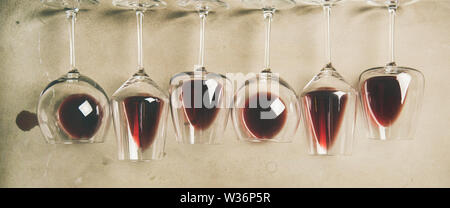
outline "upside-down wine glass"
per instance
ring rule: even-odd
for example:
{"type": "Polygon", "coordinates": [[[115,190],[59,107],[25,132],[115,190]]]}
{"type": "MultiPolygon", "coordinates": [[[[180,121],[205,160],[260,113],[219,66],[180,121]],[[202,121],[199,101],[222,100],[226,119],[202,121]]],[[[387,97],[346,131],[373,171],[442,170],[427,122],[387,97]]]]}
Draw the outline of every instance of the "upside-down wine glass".
{"type": "Polygon", "coordinates": [[[137,59],[138,61],[137,72],[130,78],[113,94],[112,99],[113,118],[118,147],[118,156],[119,160],[142,161],[159,160],[163,158],[165,154],[164,150],[166,133],[166,124],[169,104],[167,95],[146,73],[144,69],[143,52],[143,25],[144,11],[152,9],[158,9],[165,8],[166,3],[160,0],[113,0],[113,5],[118,7],[135,10],[137,21],[137,32],[138,54],[137,59]]]}
{"type": "Polygon", "coordinates": [[[242,0],[245,6],[262,10],[263,16],[265,23],[265,47],[264,68],[260,73],[254,74],[241,86],[237,89],[234,99],[234,106],[232,112],[232,116],[235,129],[240,140],[251,142],[263,142],[267,141],[276,142],[291,142],[298,127],[300,119],[300,110],[297,96],[294,90],[276,73],[271,73],[270,60],[270,35],[272,18],[276,10],[292,8],[296,2],[289,0],[242,0]]]}
{"type": "Polygon", "coordinates": [[[357,95],[357,91],[349,84],[344,79],[335,69],[332,65],[331,60],[330,20],[331,9],[333,5],[341,0],[301,0],[306,3],[311,4],[322,5],[325,19],[325,28],[326,45],[325,49],[326,57],[326,64],[321,70],[304,88],[300,98],[302,104],[304,125],[307,136],[309,154],[314,155],[346,155],[351,154],[354,134],[354,129],[356,117],[357,95]]]}
{"type": "Polygon", "coordinates": [[[404,6],[415,2],[418,0],[369,0],[368,2],[372,4],[386,6],[388,10],[390,22],[389,27],[389,50],[390,59],[386,66],[368,69],[361,74],[359,84],[362,104],[365,113],[365,117],[368,127],[368,134],[369,138],[382,140],[399,139],[412,139],[415,133],[417,120],[420,110],[423,97],[424,85],[424,76],[420,71],[410,68],[397,66],[395,61],[394,46],[394,35],[396,11],[399,6],[404,6]]]}
{"type": "Polygon", "coordinates": [[[79,11],[80,2],[84,6],[94,5],[98,4],[98,1],[92,0],[41,0],[43,4],[56,8],[65,10],[67,20],[69,21],[70,61],[69,72],[48,84],[45,89],[41,93],[37,110],[39,125],[47,143],[56,144],[93,143],[99,143],[104,141],[104,137],[109,125],[110,113],[108,97],[103,89],[93,80],[79,73],[78,69],[75,64],[75,25],[77,14],[79,11]]]}
{"type": "Polygon", "coordinates": [[[222,143],[222,135],[227,124],[232,90],[230,81],[226,76],[216,73],[208,72],[205,67],[204,62],[204,51],[205,29],[206,17],[211,10],[224,9],[228,8],[227,4],[219,0],[178,0],[178,5],[185,8],[197,11],[200,18],[200,41],[198,60],[198,64],[194,66],[194,70],[189,72],[182,72],[173,76],[170,81],[170,95],[171,113],[175,130],[177,142],[181,144],[218,144],[222,143]]]}

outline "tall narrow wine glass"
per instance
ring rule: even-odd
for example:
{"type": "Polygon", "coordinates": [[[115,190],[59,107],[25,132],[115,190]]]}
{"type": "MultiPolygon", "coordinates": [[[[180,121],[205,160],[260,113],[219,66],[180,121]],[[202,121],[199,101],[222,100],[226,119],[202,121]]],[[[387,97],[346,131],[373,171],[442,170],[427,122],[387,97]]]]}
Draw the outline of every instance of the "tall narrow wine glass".
{"type": "Polygon", "coordinates": [[[394,46],[394,35],[396,11],[399,6],[404,6],[415,2],[418,0],[369,0],[368,2],[372,4],[386,6],[389,13],[390,24],[389,25],[389,62],[383,67],[372,68],[365,71],[360,75],[359,87],[361,94],[361,99],[365,114],[365,116],[368,126],[368,134],[369,138],[382,140],[397,139],[412,139],[415,133],[418,115],[420,111],[424,88],[424,76],[420,71],[410,68],[397,66],[395,61],[394,46]]]}
{"type": "Polygon", "coordinates": [[[275,10],[286,9],[292,8],[296,2],[289,0],[241,0],[246,7],[261,9],[265,23],[265,48],[264,67],[262,71],[246,80],[244,84],[237,89],[234,99],[234,106],[232,112],[232,116],[235,129],[240,140],[251,142],[263,142],[267,141],[276,142],[291,142],[295,134],[299,124],[300,118],[300,110],[297,96],[295,92],[288,83],[281,79],[277,73],[272,73],[270,65],[270,43],[271,23],[275,10]]]}
{"type": "Polygon", "coordinates": [[[108,98],[104,90],[93,80],[79,73],[78,69],[75,64],[75,24],[80,3],[84,6],[94,5],[98,4],[98,1],[90,0],[40,0],[46,5],[60,9],[64,9],[69,25],[70,55],[70,63],[69,72],[48,84],[41,94],[37,110],[37,114],[40,128],[47,142],[52,144],[95,143],[103,142],[105,133],[109,125],[110,111],[108,98]]]}
{"type": "Polygon", "coordinates": [[[146,73],[144,69],[143,54],[143,25],[144,11],[152,9],[158,9],[165,8],[166,3],[159,0],[112,0],[114,6],[135,10],[137,21],[137,44],[138,54],[137,58],[138,62],[137,68],[137,72],[130,78],[113,94],[112,101],[113,120],[117,139],[119,160],[141,161],[158,160],[162,159],[165,155],[164,151],[166,132],[166,124],[168,112],[168,99],[167,95],[146,73]]]}
{"type": "Polygon", "coordinates": [[[178,5],[182,7],[195,10],[198,14],[200,18],[200,42],[198,60],[198,64],[194,66],[194,71],[179,73],[173,76],[170,81],[170,91],[171,113],[176,133],[176,138],[179,143],[184,144],[220,144],[222,141],[222,134],[226,127],[229,114],[229,105],[231,98],[232,88],[230,80],[223,75],[217,73],[207,72],[204,63],[204,53],[205,29],[206,17],[211,10],[215,10],[228,8],[227,4],[219,0],[178,0],[178,5]]]}
{"type": "Polygon", "coordinates": [[[316,76],[305,86],[301,95],[301,100],[303,112],[303,118],[307,137],[309,152],[312,155],[346,155],[351,154],[354,134],[354,129],[356,117],[357,95],[356,90],[352,88],[335,69],[332,65],[331,60],[330,20],[331,8],[338,0],[303,0],[305,3],[322,5],[325,19],[325,36],[326,45],[325,49],[326,59],[326,64],[316,76]]]}

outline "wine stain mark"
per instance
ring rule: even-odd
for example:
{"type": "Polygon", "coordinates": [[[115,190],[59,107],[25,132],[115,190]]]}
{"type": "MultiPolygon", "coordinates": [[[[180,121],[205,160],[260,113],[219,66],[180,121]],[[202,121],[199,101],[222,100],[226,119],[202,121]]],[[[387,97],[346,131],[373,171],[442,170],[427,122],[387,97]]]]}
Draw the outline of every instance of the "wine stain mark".
{"type": "Polygon", "coordinates": [[[22,111],[17,115],[16,120],[16,124],[20,130],[21,129],[23,131],[28,131],[38,125],[38,121],[37,116],[36,114],[28,111],[22,111]]]}

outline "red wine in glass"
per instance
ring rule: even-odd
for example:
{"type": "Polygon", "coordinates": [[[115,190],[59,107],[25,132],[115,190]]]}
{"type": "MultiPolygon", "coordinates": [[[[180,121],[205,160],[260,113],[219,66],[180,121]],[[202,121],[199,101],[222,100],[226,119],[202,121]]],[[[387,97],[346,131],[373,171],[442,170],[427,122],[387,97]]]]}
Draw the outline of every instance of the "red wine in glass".
{"type": "Polygon", "coordinates": [[[187,121],[196,129],[202,130],[208,128],[214,121],[218,113],[219,109],[217,108],[219,104],[219,100],[221,96],[222,86],[214,80],[202,80],[190,80],[183,83],[182,88],[182,102],[187,121]]]}
{"type": "Polygon", "coordinates": [[[124,107],[127,121],[128,121],[128,125],[136,145],[144,150],[151,146],[153,142],[158,129],[160,118],[164,103],[161,99],[149,95],[147,96],[137,96],[127,97],[123,102],[124,107]]]}
{"type": "Polygon", "coordinates": [[[99,105],[96,99],[89,95],[85,94],[74,94],[65,98],[61,103],[58,109],[58,120],[64,132],[68,135],[73,139],[91,138],[96,132],[100,126],[103,115],[102,109],[99,105]]]}
{"type": "Polygon", "coordinates": [[[324,88],[316,91],[308,92],[304,97],[303,101],[305,109],[306,115],[305,114],[306,122],[310,123],[312,134],[318,144],[321,148],[326,150],[330,148],[333,144],[336,139],[337,134],[339,130],[343,117],[347,100],[347,95],[346,93],[329,88],[324,88]]]}
{"type": "Polygon", "coordinates": [[[401,87],[398,80],[396,76],[378,76],[367,79],[364,83],[362,89],[362,96],[366,111],[366,115],[370,116],[372,120],[381,125],[385,127],[390,126],[396,119],[399,115],[403,105],[402,102],[402,92],[401,87]]]}
{"type": "Polygon", "coordinates": [[[276,95],[272,94],[269,92],[258,92],[258,93],[250,97],[246,100],[244,108],[242,110],[242,124],[253,137],[260,139],[270,139],[275,137],[280,131],[283,127],[286,121],[287,113],[286,107],[283,101],[276,95]]]}

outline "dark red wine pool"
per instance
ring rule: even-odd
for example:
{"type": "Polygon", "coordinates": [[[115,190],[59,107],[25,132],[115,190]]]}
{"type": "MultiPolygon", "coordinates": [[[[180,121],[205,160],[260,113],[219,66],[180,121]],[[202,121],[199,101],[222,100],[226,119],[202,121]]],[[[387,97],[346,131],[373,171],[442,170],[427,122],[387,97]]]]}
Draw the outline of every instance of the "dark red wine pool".
{"type": "Polygon", "coordinates": [[[96,132],[101,124],[101,120],[103,116],[103,112],[101,107],[97,101],[92,96],[85,94],[74,94],[65,98],[60,105],[58,109],[58,118],[60,125],[66,134],[67,134],[73,139],[91,138],[96,132]]]}
{"type": "Polygon", "coordinates": [[[306,121],[310,127],[310,131],[312,131],[312,135],[318,143],[322,149],[328,150],[332,146],[336,139],[336,137],[342,122],[346,104],[347,102],[347,95],[343,92],[331,89],[325,88],[327,89],[320,89],[316,91],[310,92],[304,96],[303,101],[304,106],[306,115],[305,114],[306,121]]]}
{"type": "Polygon", "coordinates": [[[286,122],[287,114],[287,110],[285,105],[283,101],[276,95],[272,94],[269,92],[258,92],[258,93],[250,97],[246,100],[244,108],[242,108],[242,124],[247,131],[253,136],[259,139],[271,139],[277,135],[281,131],[284,126],[286,122]]]}
{"type": "Polygon", "coordinates": [[[137,146],[144,150],[151,146],[154,140],[157,133],[161,114],[163,109],[164,102],[160,99],[156,97],[150,96],[133,96],[125,99],[123,103],[130,131],[137,146]]]}
{"type": "Polygon", "coordinates": [[[390,126],[396,119],[400,113],[402,106],[402,95],[401,88],[399,82],[395,76],[381,76],[369,78],[365,81],[362,87],[362,95],[367,115],[372,119],[381,125],[385,127],[390,126]]]}
{"type": "Polygon", "coordinates": [[[182,101],[186,119],[195,129],[203,130],[208,128],[214,121],[217,115],[219,110],[218,106],[222,95],[222,86],[214,80],[191,80],[183,83],[182,88],[182,101]]]}

